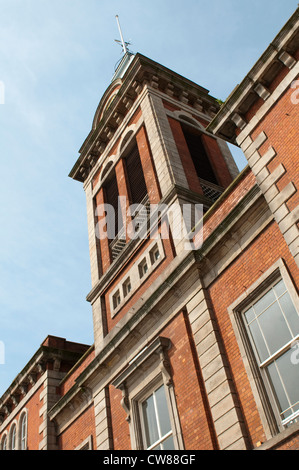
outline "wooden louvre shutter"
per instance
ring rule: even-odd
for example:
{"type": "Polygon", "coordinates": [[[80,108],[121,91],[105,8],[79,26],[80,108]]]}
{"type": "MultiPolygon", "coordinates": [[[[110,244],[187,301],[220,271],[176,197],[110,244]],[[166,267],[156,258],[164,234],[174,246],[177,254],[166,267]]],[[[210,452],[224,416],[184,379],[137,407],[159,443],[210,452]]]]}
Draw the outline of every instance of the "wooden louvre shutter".
{"type": "Polygon", "coordinates": [[[196,170],[197,176],[207,181],[217,185],[218,183],[217,179],[213,170],[204,146],[202,142],[200,134],[192,131],[186,126],[182,125],[183,132],[191,156],[196,170]]]}
{"type": "Polygon", "coordinates": [[[114,239],[117,234],[122,227],[123,224],[121,214],[119,210],[118,198],[119,192],[118,194],[118,189],[116,175],[114,174],[113,176],[105,186],[105,197],[106,203],[112,205],[114,209],[115,213],[115,233],[109,229],[111,221],[107,220],[108,228],[108,239],[114,239]],[[119,215],[120,217],[121,220],[119,220],[119,215]]]}
{"type": "Polygon", "coordinates": [[[136,144],[126,158],[126,164],[127,176],[130,190],[131,200],[132,204],[140,204],[147,194],[147,189],[145,181],[138,148],[136,144]]]}

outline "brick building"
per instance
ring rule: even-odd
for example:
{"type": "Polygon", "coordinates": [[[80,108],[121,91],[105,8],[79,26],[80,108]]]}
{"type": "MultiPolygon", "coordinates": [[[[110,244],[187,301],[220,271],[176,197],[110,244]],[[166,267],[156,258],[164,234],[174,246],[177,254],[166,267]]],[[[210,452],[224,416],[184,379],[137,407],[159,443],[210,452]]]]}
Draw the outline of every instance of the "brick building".
{"type": "Polygon", "coordinates": [[[299,12],[298,8],[254,66],[222,106],[207,90],[144,56],[126,52],[96,111],[91,131],[80,149],[80,155],[69,176],[82,183],[86,194],[92,287],[86,299],[91,303],[94,328],[94,344],[90,346],[71,343],[62,338],[48,337],[2,397],[0,404],[0,449],[47,449],[52,450],[95,449],[104,450],[167,449],[204,450],[299,449],[299,304],[298,300],[299,272],[298,230],[299,144],[299,12]],[[249,163],[239,174],[226,142],[240,146],[249,163]]]}

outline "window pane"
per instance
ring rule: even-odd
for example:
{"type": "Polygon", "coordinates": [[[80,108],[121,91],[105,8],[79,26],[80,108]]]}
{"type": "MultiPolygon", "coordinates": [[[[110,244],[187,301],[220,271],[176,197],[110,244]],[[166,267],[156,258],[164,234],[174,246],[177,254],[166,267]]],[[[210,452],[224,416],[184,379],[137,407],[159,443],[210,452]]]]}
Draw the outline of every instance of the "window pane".
{"type": "Polygon", "coordinates": [[[272,305],[259,316],[259,323],[263,332],[267,345],[271,354],[273,354],[288,342],[292,339],[290,331],[283,316],[280,308],[278,302],[274,302],[276,303],[272,305]]]}
{"type": "Polygon", "coordinates": [[[146,434],[147,448],[160,438],[159,437],[155,412],[153,399],[153,395],[151,395],[146,401],[142,403],[142,407],[144,420],[145,432],[146,434]]]}
{"type": "Polygon", "coordinates": [[[278,403],[280,411],[286,410],[289,406],[289,403],[281,382],[275,363],[270,364],[267,369],[270,377],[271,382],[273,387],[273,391],[276,396],[278,403]]]}
{"type": "Polygon", "coordinates": [[[266,293],[259,301],[254,304],[254,309],[257,315],[258,315],[263,311],[272,303],[276,300],[274,293],[271,288],[271,290],[266,293]]]}
{"type": "Polygon", "coordinates": [[[245,312],[245,317],[247,321],[247,323],[249,323],[255,319],[255,317],[256,319],[254,310],[251,306],[251,308],[245,312]]]}
{"type": "Polygon", "coordinates": [[[162,450],[162,446],[163,445],[159,444],[157,446],[151,449],[152,450],[162,450]]]}
{"type": "Polygon", "coordinates": [[[169,415],[164,386],[161,386],[155,393],[156,402],[157,406],[159,423],[161,432],[161,438],[171,430],[171,427],[169,415]]]}
{"type": "Polygon", "coordinates": [[[270,355],[268,351],[263,337],[262,336],[259,326],[256,320],[250,324],[249,328],[251,332],[253,340],[255,345],[261,362],[265,361],[270,355]]]}
{"type": "Polygon", "coordinates": [[[21,431],[21,449],[24,450],[25,450],[26,446],[26,442],[27,426],[27,419],[25,415],[22,420],[21,431]]]}
{"type": "Polygon", "coordinates": [[[292,361],[292,357],[293,349],[289,350],[276,361],[278,370],[281,376],[283,382],[290,401],[290,405],[296,404],[299,400],[299,379],[298,364],[294,364],[292,361]]]}
{"type": "Polygon", "coordinates": [[[171,436],[165,440],[162,444],[163,451],[164,450],[175,450],[174,444],[172,436],[171,436]]]}
{"type": "Polygon", "coordinates": [[[281,413],[291,407],[287,412],[283,413],[283,418],[290,416],[293,412],[297,410],[298,406],[297,404],[299,400],[299,383],[298,364],[293,364],[291,355],[293,351],[289,350],[268,367],[268,369],[271,379],[280,407],[281,413]],[[296,404],[296,408],[292,406],[296,404]]]}
{"type": "Polygon", "coordinates": [[[284,284],[283,280],[281,280],[274,286],[274,290],[276,294],[278,297],[283,294],[286,290],[285,284],[284,284]]]}
{"type": "Polygon", "coordinates": [[[286,292],[281,298],[280,296],[279,302],[288,322],[290,327],[292,331],[293,336],[296,336],[299,332],[299,317],[298,313],[295,308],[288,292],[286,292]]]}
{"type": "Polygon", "coordinates": [[[296,413],[299,408],[299,377],[297,359],[297,352],[292,348],[286,351],[286,347],[290,345],[292,340],[299,334],[299,314],[294,305],[283,281],[279,280],[272,288],[268,290],[264,296],[244,312],[244,316],[246,321],[261,362],[266,360],[273,355],[265,369],[268,377],[268,384],[271,388],[276,402],[280,412],[281,418],[286,420],[296,413]]]}
{"type": "Polygon", "coordinates": [[[16,426],[13,427],[12,436],[12,450],[15,450],[16,444],[16,426]]]}
{"type": "Polygon", "coordinates": [[[293,411],[294,413],[299,411],[299,403],[297,403],[297,404],[293,406],[293,411]]]}

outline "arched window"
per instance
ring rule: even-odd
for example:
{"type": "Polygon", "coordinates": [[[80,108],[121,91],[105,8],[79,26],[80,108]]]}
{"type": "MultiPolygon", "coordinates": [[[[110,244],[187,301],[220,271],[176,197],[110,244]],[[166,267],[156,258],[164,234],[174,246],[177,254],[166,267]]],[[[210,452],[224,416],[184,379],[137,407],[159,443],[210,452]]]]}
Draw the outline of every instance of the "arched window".
{"type": "Polygon", "coordinates": [[[183,114],[179,114],[178,116],[180,120],[184,121],[193,125],[194,126],[196,126],[198,128],[203,129],[203,126],[195,119],[191,117],[187,116],[183,114]]]}
{"type": "Polygon", "coordinates": [[[1,446],[1,450],[7,450],[7,435],[6,433],[2,439],[1,446]]]}
{"type": "Polygon", "coordinates": [[[204,180],[217,185],[219,184],[217,178],[213,169],[205,148],[201,138],[201,132],[193,127],[182,123],[182,128],[187,145],[198,177],[204,180]]]}
{"type": "Polygon", "coordinates": [[[138,148],[136,140],[134,139],[128,150],[125,153],[124,158],[125,156],[127,175],[129,188],[131,201],[129,201],[133,204],[137,204],[141,203],[147,194],[147,189],[144,176],[138,148]]]}
{"type": "Polygon", "coordinates": [[[107,215],[107,225],[108,239],[112,241],[119,232],[123,226],[122,215],[119,206],[119,199],[118,201],[119,195],[118,186],[116,176],[114,168],[110,173],[109,177],[105,182],[103,187],[105,192],[105,203],[112,206],[114,213],[109,212],[107,215]]]}
{"type": "Polygon", "coordinates": [[[26,450],[27,448],[27,413],[24,413],[21,418],[20,423],[20,433],[21,431],[20,440],[21,450],[26,450]]]}
{"type": "Polygon", "coordinates": [[[14,423],[11,428],[10,433],[10,449],[12,450],[16,450],[16,442],[17,444],[16,435],[16,424],[14,423]]]}

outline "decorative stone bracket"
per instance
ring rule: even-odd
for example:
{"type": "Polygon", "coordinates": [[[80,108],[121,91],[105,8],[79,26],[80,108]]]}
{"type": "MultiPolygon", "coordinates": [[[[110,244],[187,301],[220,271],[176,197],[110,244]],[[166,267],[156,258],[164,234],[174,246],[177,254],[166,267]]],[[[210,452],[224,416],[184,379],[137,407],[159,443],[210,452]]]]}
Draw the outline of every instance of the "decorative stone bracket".
{"type": "Polygon", "coordinates": [[[113,386],[122,391],[122,398],[121,403],[127,415],[126,419],[129,423],[131,419],[131,406],[126,381],[137,371],[144,365],[146,361],[155,355],[159,355],[159,367],[163,377],[164,383],[168,386],[172,385],[171,368],[169,360],[167,356],[167,351],[170,347],[171,343],[169,339],[163,337],[159,337],[147,347],[131,361],[129,366],[116,378],[112,384],[113,386]]]}

